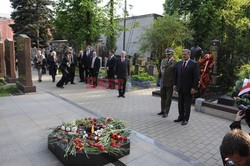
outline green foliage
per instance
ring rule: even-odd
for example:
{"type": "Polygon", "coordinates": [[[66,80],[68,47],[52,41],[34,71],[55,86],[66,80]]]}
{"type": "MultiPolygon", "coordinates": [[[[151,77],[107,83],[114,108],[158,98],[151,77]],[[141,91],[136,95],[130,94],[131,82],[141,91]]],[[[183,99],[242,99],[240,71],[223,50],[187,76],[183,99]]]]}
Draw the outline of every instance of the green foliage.
{"type": "Polygon", "coordinates": [[[246,78],[250,79],[250,64],[244,64],[246,65],[242,65],[236,72],[237,80],[235,83],[235,84],[230,93],[234,96],[238,94],[242,87],[244,79],[246,78]]]}
{"type": "Polygon", "coordinates": [[[6,96],[10,96],[9,95],[18,91],[16,87],[12,85],[5,85],[3,81],[4,80],[0,80],[0,97],[6,96]]]}
{"type": "Polygon", "coordinates": [[[148,74],[148,73],[144,71],[142,72],[141,72],[137,75],[133,75],[132,77],[138,80],[145,81],[150,81],[151,82],[156,81],[156,78],[148,74]]]}
{"type": "MultiPolygon", "coordinates": [[[[223,35],[221,53],[218,59],[218,66],[219,70],[222,74],[223,78],[223,84],[227,87],[231,86],[235,84],[235,80],[237,80],[239,69],[243,64],[250,63],[250,58],[249,54],[250,50],[250,16],[248,15],[246,10],[250,8],[250,2],[246,0],[238,1],[240,0],[229,0],[225,8],[223,9],[222,13],[223,29],[222,33],[223,35]]],[[[239,71],[242,72],[242,70],[239,71]]]]}
{"type": "Polygon", "coordinates": [[[36,42],[36,46],[39,47],[39,45],[40,41],[43,45],[49,44],[48,43],[52,38],[51,32],[50,32],[53,28],[51,23],[50,21],[52,17],[52,12],[49,8],[48,6],[52,4],[50,0],[10,0],[12,7],[14,10],[11,14],[11,18],[13,19],[15,23],[11,25],[16,37],[20,34],[25,34],[29,36],[31,38],[32,42],[36,42]]]}
{"type": "Polygon", "coordinates": [[[176,12],[179,14],[182,19],[189,21],[189,28],[194,30],[193,37],[202,47],[204,51],[209,50],[210,43],[212,39],[219,39],[221,42],[220,48],[221,47],[218,58],[218,72],[222,74],[222,83],[226,90],[230,87],[235,84],[237,70],[241,65],[250,61],[249,55],[250,49],[250,0],[199,0],[201,1],[193,0],[166,0],[164,6],[165,12],[172,15],[176,12]]]}
{"type": "Polygon", "coordinates": [[[205,50],[209,47],[211,39],[212,39],[220,37],[219,29],[221,28],[220,15],[220,9],[222,9],[226,1],[227,0],[198,0],[200,1],[194,0],[165,0],[164,8],[165,12],[166,13],[171,15],[175,13],[176,12],[184,19],[189,20],[189,25],[190,29],[194,30],[193,36],[194,40],[198,42],[205,50]]]}
{"type": "Polygon", "coordinates": [[[161,60],[165,49],[171,47],[176,48],[180,48],[185,42],[190,40],[191,38],[191,31],[187,29],[186,23],[180,20],[175,16],[170,16],[166,15],[163,17],[159,18],[155,20],[151,27],[149,27],[141,37],[140,40],[141,46],[140,44],[140,49],[141,53],[150,52],[154,53],[154,57],[159,63],[161,60]]]}
{"type": "Polygon", "coordinates": [[[54,3],[55,15],[54,24],[56,28],[56,31],[62,38],[67,39],[75,46],[81,47],[84,44],[92,44],[96,42],[102,32],[101,29],[103,17],[104,16],[103,11],[98,5],[102,0],[73,0],[75,1],[69,0],[59,0],[54,3]]]}
{"type": "Polygon", "coordinates": [[[101,67],[99,71],[98,77],[101,78],[105,78],[107,75],[106,69],[103,67],[101,67]]]}

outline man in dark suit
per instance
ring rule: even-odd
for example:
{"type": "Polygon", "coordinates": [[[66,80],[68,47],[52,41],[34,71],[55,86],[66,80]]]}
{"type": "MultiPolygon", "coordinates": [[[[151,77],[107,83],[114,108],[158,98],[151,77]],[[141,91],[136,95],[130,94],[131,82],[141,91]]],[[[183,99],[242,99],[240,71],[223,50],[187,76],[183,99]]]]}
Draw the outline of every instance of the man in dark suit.
{"type": "Polygon", "coordinates": [[[125,51],[121,51],[121,55],[120,53],[121,58],[116,59],[115,70],[115,74],[117,75],[118,83],[118,91],[119,93],[118,98],[121,97],[125,98],[125,94],[126,86],[127,79],[130,74],[130,66],[129,61],[126,57],[126,53],[125,51]]]}
{"type": "Polygon", "coordinates": [[[173,89],[178,92],[178,103],[179,117],[173,122],[181,122],[182,120],[182,125],[186,125],[188,122],[190,115],[192,96],[192,95],[196,93],[197,91],[199,80],[200,73],[198,64],[193,60],[190,59],[190,50],[185,48],[182,52],[182,61],[178,62],[176,67],[175,82],[173,89]]]}
{"type": "Polygon", "coordinates": [[[92,54],[92,56],[90,68],[91,77],[92,81],[91,82],[93,81],[93,86],[91,87],[96,88],[97,84],[97,81],[100,68],[100,59],[101,58],[97,57],[96,51],[93,51],[92,54]]]}
{"type": "Polygon", "coordinates": [[[77,62],[77,58],[73,51],[74,50],[70,47],[68,51],[69,55],[68,53],[68,57],[70,72],[69,70],[70,74],[70,78],[69,79],[71,80],[68,80],[72,83],[70,84],[76,84],[74,83],[75,73],[75,69],[77,62]]]}
{"type": "Polygon", "coordinates": [[[114,77],[115,73],[115,67],[116,57],[114,56],[114,52],[115,51],[111,50],[109,52],[109,57],[107,62],[107,66],[105,67],[107,67],[108,83],[109,84],[108,89],[114,89],[115,87],[114,77]]]}
{"type": "Polygon", "coordinates": [[[78,56],[78,60],[77,58],[78,62],[79,74],[80,81],[78,82],[84,82],[84,66],[83,62],[84,52],[81,50],[80,49],[78,56]]]}
{"type": "Polygon", "coordinates": [[[89,44],[86,48],[85,52],[84,50],[84,55],[82,60],[83,60],[84,69],[85,75],[85,84],[87,84],[87,81],[86,81],[88,77],[90,77],[91,72],[90,74],[91,61],[92,57],[91,47],[89,44]]]}
{"type": "Polygon", "coordinates": [[[176,64],[177,64],[176,60],[173,59],[174,50],[170,48],[168,49],[166,49],[165,52],[166,58],[163,59],[161,63],[161,77],[162,81],[161,92],[161,112],[157,114],[160,115],[162,115],[163,118],[166,118],[168,115],[170,108],[172,100],[173,88],[175,77],[176,64]]]}

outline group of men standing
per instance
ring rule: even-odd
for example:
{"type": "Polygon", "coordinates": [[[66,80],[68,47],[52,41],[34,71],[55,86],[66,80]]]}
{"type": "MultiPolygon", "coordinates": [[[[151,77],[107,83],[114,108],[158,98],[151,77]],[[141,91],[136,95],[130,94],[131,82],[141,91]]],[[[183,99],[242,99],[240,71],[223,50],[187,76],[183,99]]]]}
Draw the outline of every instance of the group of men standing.
{"type": "Polygon", "coordinates": [[[179,117],[173,122],[182,122],[182,125],[186,125],[189,120],[191,107],[192,97],[197,91],[199,82],[200,73],[198,63],[191,59],[190,58],[191,53],[189,49],[184,49],[182,52],[182,61],[176,62],[173,57],[174,51],[173,49],[166,49],[165,52],[166,58],[162,60],[161,65],[161,76],[162,80],[161,89],[161,112],[158,113],[158,115],[162,115],[163,119],[167,117],[170,109],[172,98],[173,91],[178,91],[178,103],[179,117]]]}
{"type": "MultiPolygon", "coordinates": [[[[57,83],[57,87],[61,88],[70,81],[72,85],[74,84],[75,71],[75,67],[78,66],[79,68],[79,72],[80,82],[85,82],[85,84],[90,84],[94,88],[96,88],[98,84],[98,79],[99,71],[101,67],[101,59],[97,55],[96,51],[92,50],[91,46],[87,46],[85,51],[80,50],[78,56],[74,55],[72,49],[68,49],[66,57],[64,56],[59,68],[62,72],[62,76],[61,80],[57,83]]],[[[120,58],[116,58],[113,50],[110,49],[106,67],[107,71],[107,89],[115,89],[115,85],[118,84],[118,88],[117,88],[119,93],[118,97],[122,97],[125,98],[126,84],[127,79],[130,74],[130,66],[129,61],[126,57],[126,52],[121,50],[120,58]],[[115,74],[118,77],[115,80],[115,74]]]]}

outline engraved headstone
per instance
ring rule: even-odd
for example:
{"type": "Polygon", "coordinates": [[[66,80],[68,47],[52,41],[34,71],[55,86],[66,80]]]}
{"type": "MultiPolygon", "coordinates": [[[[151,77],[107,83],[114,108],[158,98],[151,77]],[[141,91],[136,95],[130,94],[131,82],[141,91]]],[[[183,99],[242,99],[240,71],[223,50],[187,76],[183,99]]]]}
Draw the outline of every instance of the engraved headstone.
{"type": "Polygon", "coordinates": [[[28,36],[20,34],[17,38],[17,45],[18,63],[18,80],[16,83],[17,88],[23,92],[26,93],[32,92],[36,92],[36,88],[37,87],[33,86],[31,68],[31,40],[28,36]]]}

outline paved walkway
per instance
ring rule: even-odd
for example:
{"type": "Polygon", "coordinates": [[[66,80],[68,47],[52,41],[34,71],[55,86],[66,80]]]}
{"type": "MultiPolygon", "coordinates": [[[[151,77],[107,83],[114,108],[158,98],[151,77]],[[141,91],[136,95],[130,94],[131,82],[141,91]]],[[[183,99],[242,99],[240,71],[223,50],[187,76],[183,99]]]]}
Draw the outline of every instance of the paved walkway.
{"type": "MultiPolygon", "coordinates": [[[[157,115],[160,110],[160,98],[151,96],[154,89],[150,89],[134,91],[126,93],[126,98],[117,98],[117,90],[91,89],[86,89],[85,84],[77,82],[77,77],[76,80],[76,85],[69,84],[63,89],[59,89],[55,87],[55,83],[52,83],[50,76],[44,76],[42,84],[37,82],[36,72],[33,76],[33,80],[38,89],[38,92],[47,92],[53,95],[57,96],[81,106],[87,110],[89,110],[101,116],[111,116],[123,119],[127,122],[128,127],[145,135],[165,146],[197,160],[209,166],[217,166],[222,165],[218,149],[224,135],[229,129],[230,121],[194,111],[192,110],[190,120],[187,126],[183,126],[179,123],[174,123],[173,120],[178,117],[177,104],[176,100],[172,102],[171,110],[169,116],[165,119],[157,115]]],[[[244,124],[243,129],[248,130],[244,124]]]]}
{"type": "MultiPolygon", "coordinates": [[[[63,164],[47,149],[47,139],[48,135],[51,131],[50,129],[62,124],[62,122],[70,122],[74,119],[78,119],[82,117],[96,117],[90,112],[83,109],[75,104],[66,101],[47,93],[36,93],[28,95],[7,97],[0,98],[0,166],[60,166],[63,164]]],[[[201,165],[196,161],[191,159],[179,153],[156,143],[151,139],[137,132],[133,131],[130,137],[131,143],[131,154],[120,159],[120,162],[107,164],[107,166],[119,165],[121,162],[129,166],[137,166],[141,165],[150,166],[156,165],[173,166],[184,166],[201,165]]]]}

